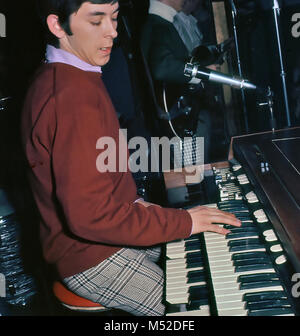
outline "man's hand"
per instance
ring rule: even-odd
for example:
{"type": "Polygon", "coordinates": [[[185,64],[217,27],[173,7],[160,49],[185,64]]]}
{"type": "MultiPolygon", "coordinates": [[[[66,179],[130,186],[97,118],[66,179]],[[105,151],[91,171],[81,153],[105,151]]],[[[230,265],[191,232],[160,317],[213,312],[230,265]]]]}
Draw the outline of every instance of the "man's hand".
{"type": "Polygon", "coordinates": [[[225,235],[231,231],[215,224],[226,224],[239,227],[241,226],[241,222],[233,214],[216,209],[204,206],[197,206],[197,207],[187,210],[191,216],[192,220],[193,226],[192,234],[208,231],[219,233],[225,235]]]}

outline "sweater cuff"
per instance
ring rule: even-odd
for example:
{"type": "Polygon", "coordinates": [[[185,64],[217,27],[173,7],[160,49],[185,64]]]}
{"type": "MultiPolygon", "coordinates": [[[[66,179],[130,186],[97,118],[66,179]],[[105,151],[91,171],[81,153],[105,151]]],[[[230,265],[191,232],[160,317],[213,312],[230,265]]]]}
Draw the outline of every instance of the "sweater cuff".
{"type": "Polygon", "coordinates": [[[193,229],[193,224],[191,215],[189,214],[187,210],[181,209],[179,210],[182,212],[182,216],[183,222],[187,223],[187,225],[185,227],[187,228],[186,231],[186,238],[190,237],[192,235],[193,229]],[[188,228],[188,222],[190,224],[190,228],[188,228]]]}

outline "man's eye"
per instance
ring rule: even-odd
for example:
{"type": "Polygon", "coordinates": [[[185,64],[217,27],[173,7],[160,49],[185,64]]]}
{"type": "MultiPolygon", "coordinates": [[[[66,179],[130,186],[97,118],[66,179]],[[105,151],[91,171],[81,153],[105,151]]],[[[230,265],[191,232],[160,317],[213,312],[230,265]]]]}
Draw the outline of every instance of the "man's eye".
{"type": "Polygon", "coordinates": [[[89,22],[94,26],[99,26],[101,23],[101,21],[96,21],[98,22],[89,22]]]}

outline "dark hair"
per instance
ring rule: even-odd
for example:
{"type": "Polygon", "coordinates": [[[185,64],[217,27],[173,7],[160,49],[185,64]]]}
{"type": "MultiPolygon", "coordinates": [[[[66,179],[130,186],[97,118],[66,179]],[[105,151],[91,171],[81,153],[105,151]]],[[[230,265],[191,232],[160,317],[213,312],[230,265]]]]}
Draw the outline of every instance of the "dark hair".
{"type": "Polygon", "coordinates": [[[78,11],[82,4],[86,2],[89,2],[93,4],[113,4],[119,1],[117,0],[37,0],[37,9],[38,15],[45,30],[46,43],[52,44],[53,46],[58,47],[58,41],[57,37],[50,32],[47,25],[47,17],[51,14],[57,15],[61,26],[65,31],[68,35],[72,35],[70,27],[69,19],[72,14],[78,11]]]}

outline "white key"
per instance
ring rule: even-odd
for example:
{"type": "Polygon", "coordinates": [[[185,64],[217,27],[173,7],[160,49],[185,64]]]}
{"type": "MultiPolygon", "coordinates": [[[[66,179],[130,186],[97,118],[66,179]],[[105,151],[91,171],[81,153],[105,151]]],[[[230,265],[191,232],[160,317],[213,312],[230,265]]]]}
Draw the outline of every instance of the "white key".
{"type": "Polygon", "coordinates": [[[199,249],[195,249],[197,250],[187,252],[181,251],[173,252],[169,252],[171,253],[167,254],[167,257],[175,259],[176,258],[185,258],[187,255],[187,253],[194,252],[201,252],[201,250],[199,249]]]}
{"type": "MultiPolygon", "coordinates": [[[[188,279],[189,280],[187,276],[173,277],[168,277],[167,275],[166,282],[168,287],[170,285],[168,284],[173,284],[178,283],[187,284],[188,279]]],[[[189,285],[191,285],[190,283],[189,285]]]]}
{"type": "Polygon", "coordinates": [[[181,247],[185,247],[186,243],[189,242],[195,241],[199,241],[199,238],[197,237],[193,237],[195,238],[192,238],[187,241],[183,240],[171,242],[167,244],[167,248],[181,247]]]}
{"type": "Polygon", "coordinates": [[[201,306],[200,310],[189,311],[173,313],[167,313],[166,316],[210,316],[210,310],[208,306],[201,306]]]}
{"type": "Polygon", "coordinates": [[[195,268],[182,269],[184,268],[176,269],[172,268],[170,269],[166,268],[166,274],[167,278],[177,277],[186,276],[188,272],[193,271],[197,271],[203,270],[203,267],[193,267],[195,268]]]}
{"type": "Polygon", "coordinates": [[[216,296],[219,297],[223,296],[225,297],[234,294],[238,294],[241,296],[247,293],[256,292],[273,290],[282,291],[284,290],[282,286],[271,286],[269,287],[248,289],[246,290],[239,290],[238,292],[234,289],[214,289],[215,293],[216,296]]]}
{"type": "Polygon", "coordinates": [[[166,301],[170,303],[171,304],[179,304],[188,303],[189,299],[189,297],[188,293],[168,293],[167,291],[166,296],[166,301]]]}
{"type": "Polygon", "coordinates": [[[233,309],[231,308],[237,309],[241,309],[245,311],[246,310],[245,305],[246,307],[246,303],[241,301],[237,301],[239,302],[224,302],[218,303],[218,312],[224,310],[233,309]]]}
{"type": "Polygon", "coordinates": [[[187,290],[191,287],[196,286],[205,286],[206,284],[206,282],[202,281],[203,282],[198,282],[190,284],[171,283],[170,283],[167,287],[170,292],[174,289],[183,290],[187,290]]]}
{"type": "Polygon", "coordinates": [[[222,255],[224,256],[220,256],[210,259],[210,264],[217,264],[227,262],[231,262],[232,260],[230,255],[222,255]]]}
{"type": "Polygon", "coordinates": [[[232,309],[218,310],[218,315],[221,316],[247,316],[248,312],[247,310],[243,309],[242,309],[236,308],[238,309],[232,309]]]}
{"type": "Polygon", "coordinates": [[[237,277],[240,275],[260,274],[263,273],[276,273],[275,269],[273,268],[268,268],[270,269],[258,270],[254,270],[242,272],[240,272],[239,271],[238,276],[236,272],[232,271],[232,273],[226,272],[222,274],[222,272],[216,273],[213,275],[212,276],[212,280],[214,283],[218,283],[229,282],[233,280],[231,279],[236,279],[237,281],[237,277]]]}

